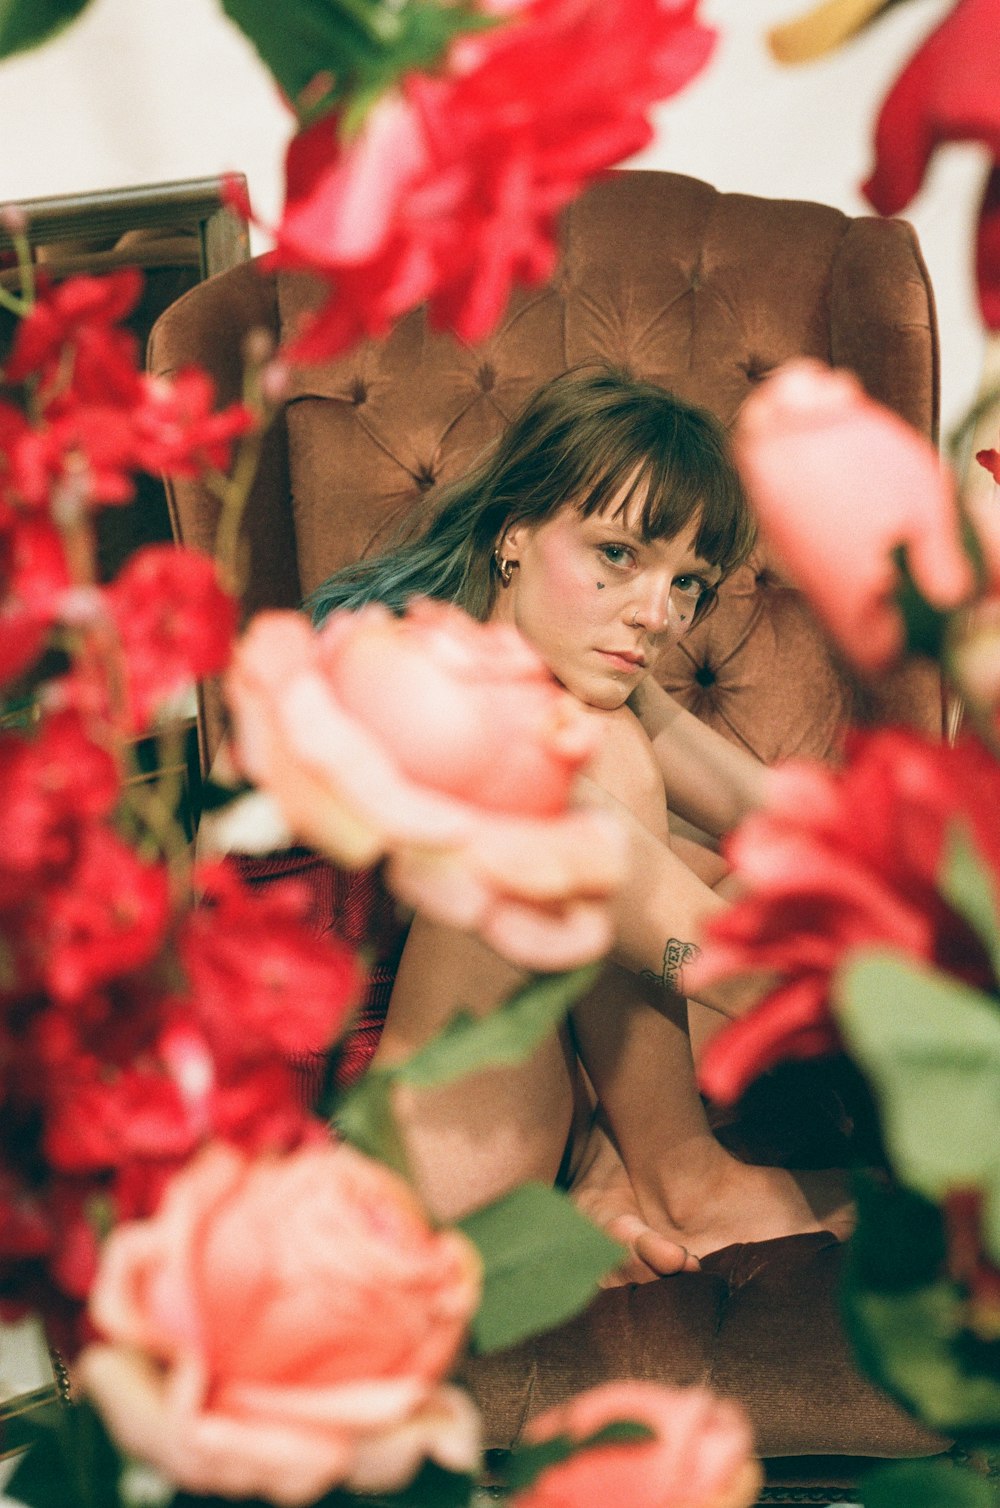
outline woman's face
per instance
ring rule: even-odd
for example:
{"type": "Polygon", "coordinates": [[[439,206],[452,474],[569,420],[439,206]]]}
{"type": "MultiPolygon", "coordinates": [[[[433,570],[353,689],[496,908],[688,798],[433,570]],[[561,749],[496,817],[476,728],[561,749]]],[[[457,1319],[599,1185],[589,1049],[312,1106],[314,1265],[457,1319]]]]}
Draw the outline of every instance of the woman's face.
{"type": "Polygon", "coordinates": [[[542,524],[514,524],[503,536],[500,553],[514,564],[509,586],[499,588],[491,618],[513,623],[541,654],[558,680],[584,703],[607,711],[622,706],[666,645],[690,627],[699,595],[719,582],[722,572],[694,552],[698,518],[674,538],[643,541],[638,519],[639,507],[616,517],[617,499],[605,512],[585,517],[568,504],[542,524]]]}

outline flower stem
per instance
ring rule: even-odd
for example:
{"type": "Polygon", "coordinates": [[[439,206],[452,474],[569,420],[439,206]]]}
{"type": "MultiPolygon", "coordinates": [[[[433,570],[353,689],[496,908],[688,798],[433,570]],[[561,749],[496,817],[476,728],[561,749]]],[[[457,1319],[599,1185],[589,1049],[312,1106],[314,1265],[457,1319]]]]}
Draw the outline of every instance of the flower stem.
{"type": "Polygon", "coordinates": [[[230,475],[210,470],[204,474],[205,484],[219,500],[221,508],[215,539],[215,557],[221,583],[233,596],[240,598],[246,585],[244,566],[240,559],[240,531],[247,504],[259,467],[264,435],[275,411],[275,405],[267,401],[264,390],[264,373],[266,362],[249,360],[244,368],[243,401],[256,417],[257,424],[238,444],[230,475]]]}

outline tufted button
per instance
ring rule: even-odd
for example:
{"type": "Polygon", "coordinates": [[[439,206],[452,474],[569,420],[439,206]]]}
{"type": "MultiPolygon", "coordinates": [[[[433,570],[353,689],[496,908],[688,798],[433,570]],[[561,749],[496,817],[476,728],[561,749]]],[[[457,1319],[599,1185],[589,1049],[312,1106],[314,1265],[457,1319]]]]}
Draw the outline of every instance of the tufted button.
{"type": "Polygon", "coordinates": [[[702,277],[699,269],[695,268],[690,275],[689,286],[692,291],[696,291],[700,289],[702,285],[702,277]]]}
{"type": "Polygon", "coordinates": [[[494,367],[488,362],[483,362],[477,373],[477,380],[481,389],[484,393],[488,393],[494,388],[496,381],[496,373],[494,367]]]}
{"type": "Polygon", "coordinates": [[[715,684],[717,678],[715,673],[707,663],[698,666],[694,672],[694,679],[698,685],[704,688],[708,688],[715,684]]]}
{"type": "Polygon", "coordinates": [[[429,465],[424,465],[415,475],[415,480],[416,484],[421,491],[426,491],[432,487],[436,481],[436,476],[433,468],[429,465]]]}
{"type": "Polygon", "coordinates": [[[350,400],[356,407],[362,404],[366,401],[368,394],[368,388],[362,377],[356,377],[351,384],[350,393],[350,400]]]}
{"type": "Polygon", "coordinates": [[[743,364],[743,370],[748,380],[752,383],[758,383],[764,380],[774,368],[761,358],[750,357],[743,364]]]}

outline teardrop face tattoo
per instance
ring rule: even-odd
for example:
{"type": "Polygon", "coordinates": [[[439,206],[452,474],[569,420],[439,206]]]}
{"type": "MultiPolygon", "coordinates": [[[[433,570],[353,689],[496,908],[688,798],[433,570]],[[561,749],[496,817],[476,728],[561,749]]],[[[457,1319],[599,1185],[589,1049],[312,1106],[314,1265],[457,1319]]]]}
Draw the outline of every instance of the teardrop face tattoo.
{"type": "Polygon", "coordinates": [[[596,586],[597,590],[601,590],[605,589],[605,583],[602,581],[597,581],[596,586]]]}

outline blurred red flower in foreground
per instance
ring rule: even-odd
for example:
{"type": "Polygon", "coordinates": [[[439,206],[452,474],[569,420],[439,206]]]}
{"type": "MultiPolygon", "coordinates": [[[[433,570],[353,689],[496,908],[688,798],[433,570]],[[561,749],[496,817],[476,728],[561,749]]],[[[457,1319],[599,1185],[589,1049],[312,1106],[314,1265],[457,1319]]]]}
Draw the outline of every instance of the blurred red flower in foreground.
{"type": "Polygon", "coordinates": [[[886,944],[979,986],[988,986],[993,978],[984,950],[967,925],[938,894],[938,879],[951,831],[964,828],[991,869],[1000,869],[1000,765],[979,742],[966,738],[953,749],[897,728],[856,736],[849,765],[839,774],[818,765],[791,763],[775,771],[773,798],[766,809],[748,819],[729,840],[727,854],[745,888],[745,897],[714,922],[702,958],[689,968],[692,989],[728,977],[778,975],[778,982],[757,1007],[718,1036],[706,1054],[700,1076],[703,1089],[718,1102],[734,1101],[751,1081],[781,1060],[812,1056],[839,1046],[829,1003],[832,975],[850,950],[869,944],[886,944]]]}
{"type": "Polygon", "coordinates": [[[976,250],[976,270],[982,316],[990,329],[1000,328],[1000,90],[998,86],[997,47],[1000,34],[1000,0],[959,0],[913,55],[884,101],[875,129],[875,167],[862,190],[881,214],[894,215],[904,210],[920,189],[930,158],[940,143],[962,140],[982,143],[992,155],[993,163],[981,202],[976,250]]]}
{"type": "Polygon", "coordinates": [[[330,297],[291,352],[300,360],[318,360],[346,349],[363,335],[384,335],[397,318],[426,300],[434,322],[473,343],[485,337],[498,319],[515,282],[538,283],[554,266],[557,215],[593,176],[637,152],[651,140],[650,106],[678,91],[704,66],[714,45],[714,33],[695,18],[699,0],[532,0],[501,26],[455,42],[439,74],[409,73],[395,92],[383,95],[354,139],[344,142],[338,116],[326,116],[292,139],[286,163],[287,201],[277,235],[275,264],[314,271],[332,284],[330,297]]]}
{"type": "Polygon", "coordinates": [[[133,311],[143,288],[139,270],[127,267],[104,277],[76,276],[55,284],[41,283],[35,304],[18,325],[2,377],[6,383],[36,382],[38,418],[28,421],[13,405],[0,404],[0,486],[3,501],[15,506],[66,512],[70,500],[79,508],[128,502],[134,494],[133,472],[140,470],[190,476],[207,466],[226,467],[233,442],[255,425],[255,416],[240,402],[214,412],[214,386],[200,368],[179,372],[168,382],[145,375],[138,366],[139,346],[134,335],[118,323],[133,311]]]}
{"type": "Polygon", "coordinates": [[[142,276],[138,269],[125,267],[103,276],[78,275],[58,283],[40,282],[36,302],[17,327],[11,353],[3,368],[6,383],[21,383],[29,377],[39,378],[43,393],[53,382],[62,385],[64,350],[73,347],[71,382],[79,400],[106,404],[120,398],[129,399],[139,386],[138,340],[119,324],[134,309],[142,290],[142,276]]]}

